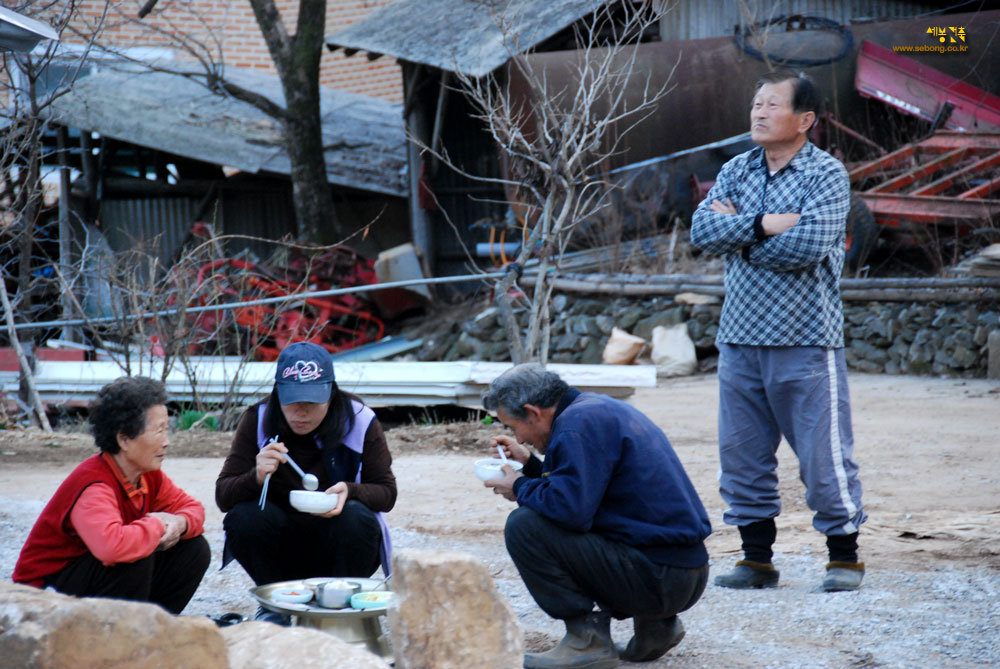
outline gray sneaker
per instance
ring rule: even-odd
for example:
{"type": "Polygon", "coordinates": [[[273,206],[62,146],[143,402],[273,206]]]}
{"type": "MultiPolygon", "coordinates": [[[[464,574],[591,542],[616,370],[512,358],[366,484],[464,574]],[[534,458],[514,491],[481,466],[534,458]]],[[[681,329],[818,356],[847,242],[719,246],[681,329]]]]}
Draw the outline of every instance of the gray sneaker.
{"type": "Polygon", "coordinates": [[[826,566],[827,573],[821,585],[821,590],[829,592],[857,590],[860,586],[865,572],[865,566],[863,562],[836,562],[828,562],[826,566]]]}
{"type": "Polygon", "coordinates": [[[770,563],[762,563],[746,560],[739,560],[731,572],[715,577],[715,584],[722,587],[738,589],[767,588],[777,587],[780,574],[770,563]]]}

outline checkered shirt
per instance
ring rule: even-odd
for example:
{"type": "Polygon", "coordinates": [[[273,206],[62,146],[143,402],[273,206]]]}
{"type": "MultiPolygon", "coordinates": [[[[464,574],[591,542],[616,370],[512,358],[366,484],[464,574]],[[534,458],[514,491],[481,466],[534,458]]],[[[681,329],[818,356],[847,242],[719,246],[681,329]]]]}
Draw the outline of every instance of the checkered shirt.
{"type": "Polygon", "coordinates": [[[713,187],[692,216],[691,242],[707,253],[725,256],[725,297],[717,340],[724,343],[760,346],[818,346],[832,348],[843,347],[843,316],[839,285],[844,259],[846,220],[850,204],[850,187],[846,170],[838,160],[807,142],[791,161],[772,177],[768,173],[763,148],[757,147],[730,160],[723,166],[713,187]],[[798,224],[781,234],[760,239],[753,226],[757,214],[800,213],[798,224]],[[730,199],[738,214],[717,214],[709,208],[712,201],[730,199]]]}

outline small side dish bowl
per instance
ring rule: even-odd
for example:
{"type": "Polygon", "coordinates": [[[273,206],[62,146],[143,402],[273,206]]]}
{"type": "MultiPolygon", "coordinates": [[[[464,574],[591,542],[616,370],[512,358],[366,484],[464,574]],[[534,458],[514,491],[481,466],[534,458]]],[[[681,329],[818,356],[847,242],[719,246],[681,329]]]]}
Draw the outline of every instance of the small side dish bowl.
{"type": "Polygon", "coordinates": [[[506,462],[498,458],[479,459],[475,463],[475,474],[480,480],[485,481],[503,477],[502,467],[506,464],[511,466],[515,471],[519,472],[523,469],[523,465],[519,462],[508,459],[506,462]]]}
{"type": "Polygon", "coordinates": [[[289,501],[292,507],[302,512],[309,513],[325,513],[335,508],[338,502],[339,494],[329,494],[319,491],[294,490],[290,492],[289,501]]]}
{"type": "Polygon", "coordinates": [[[360,592],[351,596],[350,603],[352,608],[357,609],[369,609],[386,607],[395,594],[390,591],[367,591],[365,592],[360,592]]]}
{"type": "Polygon", "coordinates": [[[313,591],[308,588],[294,588],[290,587],[277,589],[272,592],[270,598],[277,602],[288,603],[296,603],[300,604],[308,602],[313,599],[314,595],[313,591]]]}

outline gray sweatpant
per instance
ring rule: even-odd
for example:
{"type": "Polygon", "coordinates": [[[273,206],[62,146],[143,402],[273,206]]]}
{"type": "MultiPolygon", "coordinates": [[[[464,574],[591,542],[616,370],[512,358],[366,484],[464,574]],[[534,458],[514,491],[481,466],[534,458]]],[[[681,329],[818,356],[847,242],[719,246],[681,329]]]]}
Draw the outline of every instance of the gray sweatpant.
{"type": "Polygon", "coordinates": [[[719,431],[720,465],[720,494],[729,506],[722,519],[728,524],[740,526],[778,516],[781,508],[778,486],[776,451],[783,435],[798,458],[800,478],[806,487],[806,503],[814,512],[813,526],[825,535],[845,535],[855,533],[867,517],[861,502],[862,491],[857,465],[852,456],[853,444],[844,350],[815,347],[767,347],[720,344],[718,374],[720,386],[719,431]]]}

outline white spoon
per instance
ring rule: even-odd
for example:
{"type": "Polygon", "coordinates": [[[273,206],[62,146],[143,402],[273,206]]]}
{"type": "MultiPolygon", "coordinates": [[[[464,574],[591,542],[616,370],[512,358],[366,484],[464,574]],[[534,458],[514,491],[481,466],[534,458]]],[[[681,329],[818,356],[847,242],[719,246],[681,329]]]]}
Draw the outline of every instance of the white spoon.
{"type": "Polygon", "coordinates": [[[305,473],[294,461],[288,454],[285,454],[286,460],[301,477],[303,486],[306,490],[313,491],[317,490],[319,481],[315,475],[305,473]]]}

